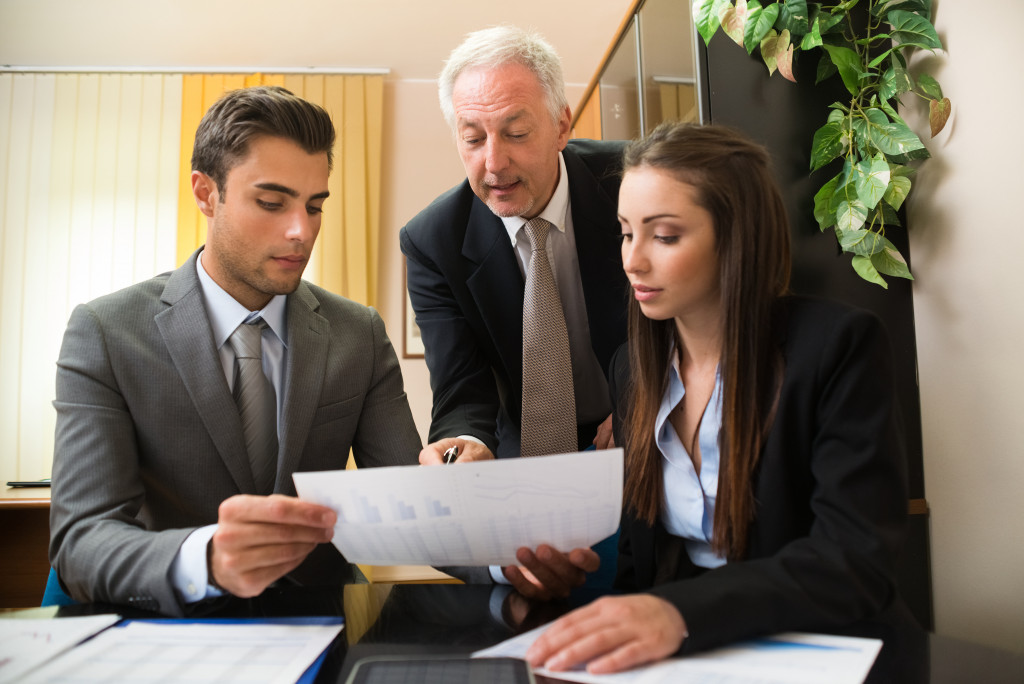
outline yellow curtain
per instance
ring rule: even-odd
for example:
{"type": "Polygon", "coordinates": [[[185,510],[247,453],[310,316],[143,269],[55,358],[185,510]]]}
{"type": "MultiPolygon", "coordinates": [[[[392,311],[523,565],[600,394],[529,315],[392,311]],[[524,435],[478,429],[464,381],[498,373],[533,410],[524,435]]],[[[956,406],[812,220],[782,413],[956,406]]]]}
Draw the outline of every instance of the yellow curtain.
{"type": "Polygon", "coordinates": [[[252,75],[187,75],[183,77],[177,255],[177,263],[182,263],[205,239],[206,221],[195,204],[190,185],[191,156],[196,127],[209,106],[227,90],[256,85],[279,85],[308,100],[324,107],[331,116],[338,134],[334,152],[334,166],[329,185],[331,195],[325,206],[320,234],[305,277],[329,290],[365,304],[376,306],[379,251],[382,124],[383,112],[383,77],[378,75],[295,75],[256,74],[252,75]]]}

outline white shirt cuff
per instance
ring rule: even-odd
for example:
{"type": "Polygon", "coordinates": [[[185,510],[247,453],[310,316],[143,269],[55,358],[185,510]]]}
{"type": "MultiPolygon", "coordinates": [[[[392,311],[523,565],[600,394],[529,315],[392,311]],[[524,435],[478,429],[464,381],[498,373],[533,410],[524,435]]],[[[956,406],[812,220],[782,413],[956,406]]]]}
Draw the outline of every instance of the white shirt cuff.
{"type": "Polygon", "coordinates": [[[501,566],[491,565],[488,569],[493,580],[496,584],[511,585],[508,579],[504,575],[501,566]]]}
{"type": "Polygon", "coordinates": [[[218,526],[213,524],[196,529],[185,539],[171,565],[170,574],[172,584],[185,603],[194,603],[207,598],[222,596],[224,592],[215,588],[208,583],[207,561],[207,547],[218,526]]]}
{"type": "Polygon", "coordinates": [[[477,444],[485,446],[487,445],[481,440],[471,435],[460,435],[456,438],[477,443],[477,444]]]}

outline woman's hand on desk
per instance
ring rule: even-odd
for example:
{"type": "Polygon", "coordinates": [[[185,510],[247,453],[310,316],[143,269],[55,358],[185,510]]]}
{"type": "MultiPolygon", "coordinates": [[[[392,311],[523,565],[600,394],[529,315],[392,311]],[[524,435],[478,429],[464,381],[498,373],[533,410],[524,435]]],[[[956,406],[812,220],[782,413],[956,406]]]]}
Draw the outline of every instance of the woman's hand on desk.
{"type": "Polygon", "coordinates": [[[562,671],[581,663],[587,663],[587,671],[595,675],[621,671],[670,656],[678,650],[687,635],[685,622],[677,609],[665,600],[651,595],[636,594],[616,597],[604,597],[557,620],[536,640],[526,653],[526,658],[533,667],[544,666],[551,670],[562,671]]]}
{"type": "Polygon", "coordinates": [[[240,597],[246,598],[259,595],[271,584],[296,568],[318,544],[330,541],[337,515],[329,508],[283,495],[258,496],[238,495],[222,501],[218,511],[218,526],[208,546],[208,571],[211,584],[240,597]]]}
{"type": "Polygon", "coordinates": [[[516,590],[528,598],[544,600],[567,597],[571,590],[583,584],[587,573],[595,572],[600,567],[600,558],[597,553],[588,548],[577,548],[566,554],[559,551],[550,546],[541,544],[535,552],[525,547],[518,549],[516,556],[521,565],[504,567],[503,573],[516,590]]]}

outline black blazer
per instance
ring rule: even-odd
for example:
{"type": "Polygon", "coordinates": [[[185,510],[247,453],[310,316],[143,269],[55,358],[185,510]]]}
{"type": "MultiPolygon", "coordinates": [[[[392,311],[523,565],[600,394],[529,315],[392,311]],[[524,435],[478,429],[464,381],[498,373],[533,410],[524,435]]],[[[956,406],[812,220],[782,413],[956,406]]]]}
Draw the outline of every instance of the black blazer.
{"type": "MultiPolygon", "coordinates": [[[[502,222],[477,198],[467,180],[439,197],[400,231],[400,243],[407,260],[407,284],[425,348],[425,358],[430,372],[433,404],[429,441],[466,433],[482,440],[498,457],[519,456],[522,367],[522,311],[524,281],[502,222]]],[[[607,368],[614,350],[625,340],[625,309],[627,282],[622,269],[616,208],[623,143],[571,139],[563,153],[569,181],[570,201],[581,277],[593,348],[602,368],[607,368]]]]}
{"type": "MultiPolygon", "coordinates": [[[[683,645],[683,652],[700,650],[756,635],[791,630],[832,630],[877,615],[898,600],[895,582],[896,560],[906,534],[907,492],[904,446],[892,378],[892,356],[888,338],[880,322],[872,314],[821,300],[790,297],[780,299],[775,321],[785,367],[778,410],[754,475],[756,510],[745,559],[704,572],[684,557],[678,580],[654,587],[660,545],[655,540],[667,534],[659,520],[653,528],[624,511],[616,586],[626,591],[647,591],[673,602],[685,619],[690,635],[683,645]]],[[[629,374],[627,353],[617,353],[613,362],[612,383],[617,443],[621,444],[622,393],[629,374]]]]}

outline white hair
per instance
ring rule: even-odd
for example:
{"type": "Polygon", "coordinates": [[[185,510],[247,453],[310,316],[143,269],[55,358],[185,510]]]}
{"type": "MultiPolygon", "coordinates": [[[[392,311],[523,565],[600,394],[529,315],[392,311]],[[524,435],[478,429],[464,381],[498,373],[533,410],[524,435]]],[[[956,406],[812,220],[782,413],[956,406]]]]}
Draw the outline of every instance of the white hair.
{"type": "Polygon", "coordinates": [[[450,127],[454,130],[456,122],[452,96],[455,83],[459,75],[467,69],[480,67],[495,68],[511,64],[520,64],[530,70],[537,78],[545,94],[546,103],[553,120],[557,122],[568,105],[565,93],[564,81],[560,59],[552,46],[537,33],[506,25],[501,25],[473,32],[451,53],[439,77],[439,96],[442,112],[450,127]]]}

